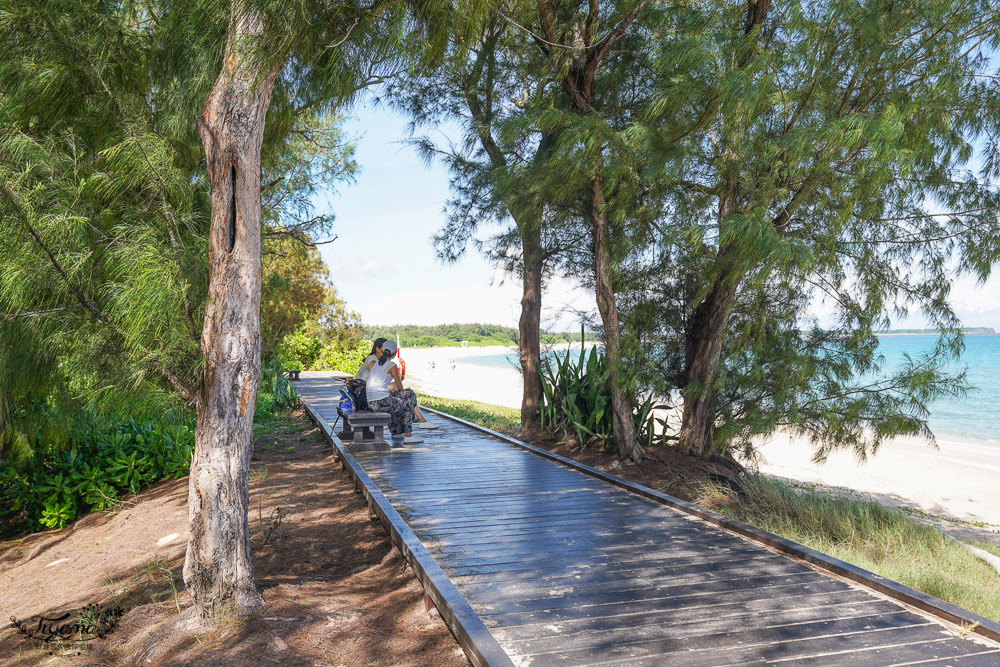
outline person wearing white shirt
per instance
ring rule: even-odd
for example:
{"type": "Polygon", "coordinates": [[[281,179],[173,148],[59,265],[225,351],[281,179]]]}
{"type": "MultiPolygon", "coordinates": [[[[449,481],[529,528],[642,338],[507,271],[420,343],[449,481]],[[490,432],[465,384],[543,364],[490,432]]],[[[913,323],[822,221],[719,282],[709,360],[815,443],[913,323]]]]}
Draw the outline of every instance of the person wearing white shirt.
{"type": "MultiPolygon", "coordinates": [[[[372,350],[362,363],[357,372],[355,378],[367,381],[372,367],[373,369],[383,352],[383,346],[388,340],[380,337],[375,339],[373,343],[372,350]]],[[[419,406],[415,404],[413,407],[413,414],[414,420],[421,429],[434,429],[438,428],[435,424],[430,424],[420,411],[419,406]]],[[[388,386],[388,390],[390,394],[394,393],[397,389],[397,385],[393,379],[388,386]]],[[[389,361],[393,366],[397,366],[394,361],[389,361]]],[[[373,400],[369,394],[368,399],[369,403],[373,400]]],[[[387,368],[385,372],[389,372],[387,368]]]]}
{"type": "Polygon", "coordinates": [[[367,370],[366,389],[367,400],[369,409],[380,412],[387,412],[391,415],[390,432],[393,438],[405,438],[404,442],[420,442],[420,438],[414,438],[412,434],[412,423],[417,402],[416,395],[411,389],[404,389],[397,365],[390,360],[397,355],[398,349],[394,341],[384,339],[380,346],[374,346],[373,350],[379,355],[364,365],[367,370]],[[390,391],[390,385],[395,385],[395,391],[390,391]]]}

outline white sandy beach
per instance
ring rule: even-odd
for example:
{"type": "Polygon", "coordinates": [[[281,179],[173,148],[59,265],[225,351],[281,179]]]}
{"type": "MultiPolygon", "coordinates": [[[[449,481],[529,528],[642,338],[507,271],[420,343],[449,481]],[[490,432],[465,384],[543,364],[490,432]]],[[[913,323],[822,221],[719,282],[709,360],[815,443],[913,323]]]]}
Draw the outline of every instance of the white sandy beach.
{"type": "Polygon", "coordinates": [[[469,357],[517,353],[517,348],[501,346],[474,347],[402,348],[401,353],[406,364],[406,381],[416,392],[440,397],[473,400],[510,407],[520,407],[522,390],[521,376],[517,368],[494,368],[467,363],[469,357]]]}
{"type": "MultiPolygon", "coordinates": [[[[938,438],[938,450],[918,440],[900,439],[885,443],[874,457],[860,464],[850,451],[835,452],[823,465],[811,462],[813,448],[807,439],[782,433],[762,443],[760,470],[769,476],[861,495],[888,505],[908,507],[933,516],[951,518],[966,522],[986,524],[983,529],[1000,536],[1000,444],[948,436],[938,438]]],[[[517,352],[515,347],[478,347],[404,348],[402,352],[407,365],[407,383],[419,393],[450,398],[468,399],[512,407],[520,407],[521,379],[519,370],[481,366],[467,362],[472,357],[517,352]]],[[[951,530],[971,538],[981,533],[965,523],[942,522],[951,530]]]]}
{"type": "MultiPolygon", "coordinates": [[[[760,470],[769,476],[835,489],[847,489],[886,505],[911,508],[935,517],[985,525],[979,528],[1000,536],[1000,445],[945,435],[937,438],[937,449],[918,439],[898,438],[884,443],[877,453],[860,463],[851,451],[841,451],[831,454],[824,464],[811,462],[812,446],[807,438],[781,433],[762,443],[760,470]]],[[[949,531],[973,536],[977,531],[972,526],[944,521],[949,531]]]]}

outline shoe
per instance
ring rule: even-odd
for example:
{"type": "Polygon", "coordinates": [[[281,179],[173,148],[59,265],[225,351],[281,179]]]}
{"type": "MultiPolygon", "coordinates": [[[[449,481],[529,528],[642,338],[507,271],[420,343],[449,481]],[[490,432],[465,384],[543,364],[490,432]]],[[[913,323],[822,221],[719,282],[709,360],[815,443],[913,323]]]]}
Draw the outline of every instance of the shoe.
{"type": "Polygon", "coordinates": [[[423,442],[423,439],[417,436],[411,436],[409,437],[405,437],[403,441],[405,445],[406,444],[414,444],[423,442]]]}
{"type": "Polygon", "coordinates": [[[439,429],[440,427],[436,424],[432,423],[429,421],[420,422],[416,423],[417,428],[426,430],[439,429]]]}

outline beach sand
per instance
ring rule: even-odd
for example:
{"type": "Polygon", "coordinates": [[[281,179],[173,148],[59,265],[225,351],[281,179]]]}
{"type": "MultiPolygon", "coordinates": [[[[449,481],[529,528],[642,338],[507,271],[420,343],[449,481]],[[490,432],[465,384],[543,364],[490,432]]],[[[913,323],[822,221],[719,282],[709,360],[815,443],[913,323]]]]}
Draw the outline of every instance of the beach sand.
{"type": "Polygon", "coordinates": [[[941,524],[956,536],[1000,542],[1000,444],[972,440],[949,435],[937,436],[937,449],[923,440],[912,438],[898,438],[885,442],[875,455],[860,463],[852,451],[834,451],[822,465],[811,461],[813,446],[806,437],[784,433],[780,433],[760,443],[760,471],[771,477],[811,485],[841,493],[846,492],[890,506],[908,508],[928,515],[922,519],[941,524]]]}
{"type": "MultiPolygon", "coordinates": [[[[836,492],[870,499],[883,504],[913,510],[914,518],[941,524],[958,537],[1000,542],[1000,444],[948,436],[938,437],[938,450],[919,440],[900,438],[884,443],[875,456],[860,463],[851,451],[834,452],[823,465],[811,462],[813,447],[806,437],[779,433],[760,443],[760,471],[768,476],[836,492]]],[[[418,392],[441,397],[473,400],[516,408],[520,406],[522,387],[519,369],[482,366],[467,362],[470,357],[517,352],[515,347],[477,347],[403,348],[402,353],[407,365],[406,383],[418,392]]]]}
{"type": "Polygon", "coordinates": [[[439,397],[472,400],[510,407],[521,407],[522,383],[519,368],[495,368],[467,363],[469,357],[516,353],[518,349],[502,346],[473,347],[402,348],[401,353],[406,364],[406,383],[417,392],[439,397]]]}

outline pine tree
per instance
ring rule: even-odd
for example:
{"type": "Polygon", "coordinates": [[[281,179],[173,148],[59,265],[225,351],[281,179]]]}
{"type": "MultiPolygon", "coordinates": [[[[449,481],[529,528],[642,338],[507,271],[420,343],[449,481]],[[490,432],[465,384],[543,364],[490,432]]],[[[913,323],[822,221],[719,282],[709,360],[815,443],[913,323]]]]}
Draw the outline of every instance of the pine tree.
{"type": "Polygon", "coordinates": [[[590,241],[588,248],[564,257],[564,265],[594,286],[607,358],[615,438],[620,458],[628,464],[642,459],[644,454],[636,439],[633,415],[635,392],[632,375],[624,362],[623,337],[616,297],[618,267],[631,250],[646,242],[648,226],[658,208],[657,198],[649,194],[658,187],[659,171],[643,152],[636,152],[637,114],[649,103],[654,75],[652,59],[659,39],[667,37],[673,19],[671,13],[642,0],[634,3],[611,4],[547,2],[519,5],[514,16],[503,16],[525,35],[536,56],[521,74],[540,85],[540,94],[531,102],[529,120],[554,141],[535,186],[539,196],[566,211],[590,241]],[[590,266],[583,270],[580,259],[588,260],[590,266]]]}
{"type": "Polygon", "coordinates": [[[452,199],[448,202],[449,222],[434,238],[441,258],[455,262],[480,232],[490,229],[489,239],[474,242],[487,257],[523,282],[518,338],[523,383],[520,436],[531,439],[539,434],[542,393],[540,370],[540,336],[543,284],[547,266],[573,241],[561,223],[565,216],[549,193],[541,193],[535,186],[554,146],[554,135],[524,122],[526,98],[544,95],[544,83],[526,79],[526,58],[538,58],[533,46],[494,10],[474,21],[466,21],[452,30],[452,42],[443,61],[430,68],[419,69],[389,85],[389,97],[410,115],[416,128],[446,122],[458,122],[465,132],[463,144],[440,146],[425,137],[414,142],[426,159],[442,159],[452,172],[452,199]]]}
{"type": "MultiPolygon", "coordinates": [[[[276,208],[266,217],[260,209],[261,171],[288,162],[286,139],[294,133],[322,126],[317,120],[376,78],[392,53],[401,16],[378,22],[387,5],[327,7],[237,4],[198,0],[157,3],[40,1],[1,4],[0,82],[0,257],[0,373],[3,411],[10,420],[10,405],[61,395],[64,385],[91,402],[118,400],[123,390],[182,401],[200,413],[191,480],[191,541],[184,576],[201,612],[211,617],[227,601],[244,613],[260,607],[250,568],[247,516],[248,467],[256,381],[260,372],[259,323],[261,243],[265,232],[305,239],[328,221],[295,226],[293,210],[276,208]],[[199,106],[208,170],[199,144],[199,106]],[[364,53],[354,42],[369,37],[364,53]],[[230,115],[239,107],[256,115],[230,115]],[[219,425],[236,424],[230,434],[219,425]],[[51,383],[39,390],[38,378],[51,383]]],[[[282,176],[294,181],[310,167],[290,165],[282,176]]],[[[7,422],[4,439],[18,426],[7,422]]]]}
{"type": "Polygon", "coordinates": [[[661,55],[660,104],[647,110],[655,132],[669,127],[674,168],[663,240],[673,295],[685,303],[673,322],[683,347],[678,384],[684,395],[680,448],[694,456],[724,450],[733,439],[746,444],[749,436],[784,424],[810,434],[824,451],[839,445],[854,445],[861,454],[894,433],[925,433],[926,404],[937,392],[960,390],[960,379],[942,376],[941,364],[962,347],[948,295],[951,279],[966,272],[985,279],[1000,249],[996,153],[998,87],[989,52],[1000,42],[1000,19],[991,3],[938,1],[902,6],[892,1],[799,3],[750,0],[742,4],[710,3],[689,14],[661,55]],[[879,367],[874,331],[887,327],[890,316],[918,308],[944,334],[936,354],[890,374],[879,367]],[[830,331],[808,325],[808,304],[823,296],[837,308],[839,321],[830,331]]]}

